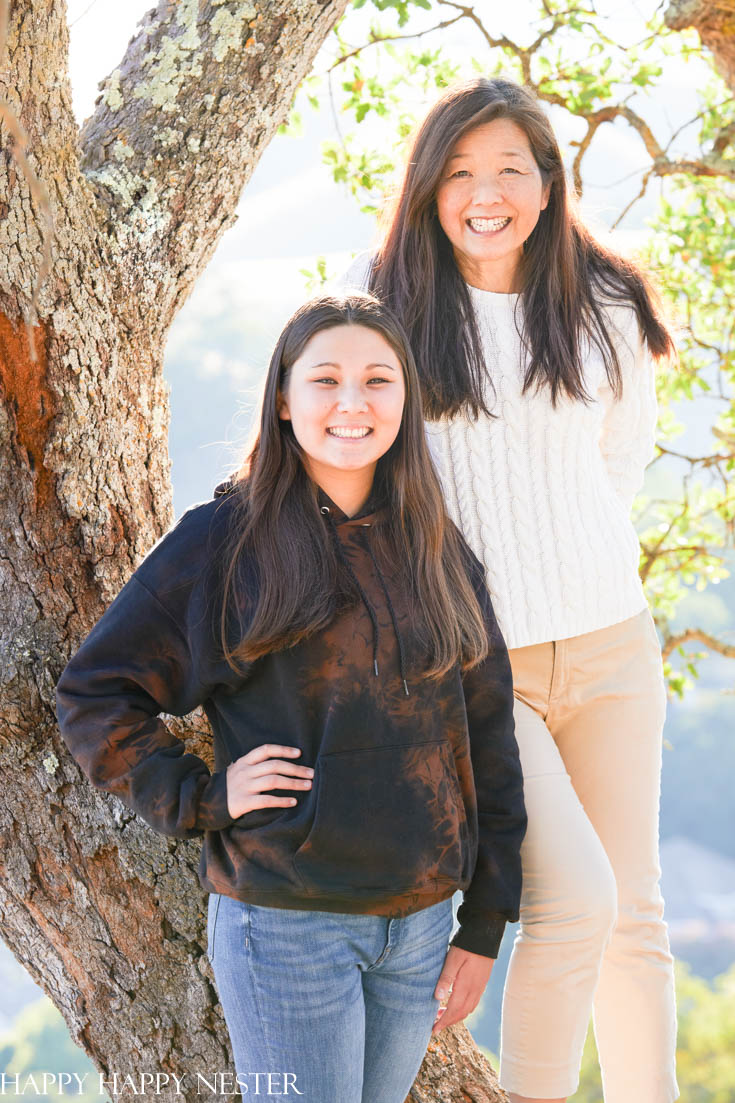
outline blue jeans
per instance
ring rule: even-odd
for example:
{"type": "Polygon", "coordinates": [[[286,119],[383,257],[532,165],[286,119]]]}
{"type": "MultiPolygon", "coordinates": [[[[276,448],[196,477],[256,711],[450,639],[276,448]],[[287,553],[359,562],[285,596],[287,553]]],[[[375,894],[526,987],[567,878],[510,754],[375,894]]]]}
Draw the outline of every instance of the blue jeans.
{"type": "Polygon", "coordinates": [[[439,1004],[433,993],[444,963],[453,926],[452,896],[403,918],[278,908],[248,904],[215,892],[208,898],[207,949],[231,1041],[240,1094],[287,1097],[307,1103],[404,1103],[425,1055],[439,1004]]]}

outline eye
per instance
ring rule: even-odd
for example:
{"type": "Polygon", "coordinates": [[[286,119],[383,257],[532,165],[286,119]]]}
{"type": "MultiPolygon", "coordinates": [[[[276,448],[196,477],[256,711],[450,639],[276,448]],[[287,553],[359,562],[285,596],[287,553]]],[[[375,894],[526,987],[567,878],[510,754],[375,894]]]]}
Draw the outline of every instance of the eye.
{"type": "Polygon", "coordinates": [[[469,176],[470,174],[469,170],[465,169],[461,169],[454,172],[450,174],[449,179],[465,176],[469,176]]]}
{"type": "Polygon", "coordinates": [[[392,382],[391,380],[383,377],[373,377],[368,380],[368,384],[377,383],[379,384],[392,382]]]}
{"type": "Polygon", "coordinates": [[[507,167],[500,171],[503,172],[508,172],[521,175],[520,171],[515,168],[511,166],[507,166],[507,167]]]}
{"type": "Polygon", "coordinates": [[[317,383],[321,383],[330,384],[336,383],[336,380],[332,377],[321,377],[313,380],[313,382],[317,383]]]}

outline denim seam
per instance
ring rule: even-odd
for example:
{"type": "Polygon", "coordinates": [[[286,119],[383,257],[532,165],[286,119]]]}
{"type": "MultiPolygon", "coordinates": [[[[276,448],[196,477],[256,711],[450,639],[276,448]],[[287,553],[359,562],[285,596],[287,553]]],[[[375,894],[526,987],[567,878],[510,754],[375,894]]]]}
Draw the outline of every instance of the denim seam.
{"type": "Polygon", "coordinates": [[[246,937],[247,941],[248,951],[246,958],[251,977],[252,986],[258,1019],[268,1059],[269,1069],[275,1071],[271,1048],[263,1017],[259,989],[257,982],[256,972],[253,965],[252,954],[253,948],[251,935],[252,931],[251,915],[252,911],[251,905],[246,904],[244,910],[245,914],[243,919],[244,923],[246,916],[248,933],[246,937]]]}

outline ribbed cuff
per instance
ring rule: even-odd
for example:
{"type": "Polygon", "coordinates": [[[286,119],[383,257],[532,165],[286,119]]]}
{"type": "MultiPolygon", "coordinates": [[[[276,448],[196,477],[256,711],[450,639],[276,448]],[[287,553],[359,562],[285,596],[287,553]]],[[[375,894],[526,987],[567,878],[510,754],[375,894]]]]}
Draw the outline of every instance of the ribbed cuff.
{"type": "Polygon", "coordinates": [[[471,919],[462,924],[449,944],[473,953],[495,959],[497,957],[507,921],[503,917],[491,916],[483,917],[474,915],[471,919]]]}

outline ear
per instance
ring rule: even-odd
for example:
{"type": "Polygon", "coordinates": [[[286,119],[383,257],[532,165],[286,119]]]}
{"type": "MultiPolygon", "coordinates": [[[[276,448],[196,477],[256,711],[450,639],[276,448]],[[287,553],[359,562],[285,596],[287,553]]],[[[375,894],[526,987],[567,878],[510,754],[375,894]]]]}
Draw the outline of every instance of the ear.
{"type": "Polygon", "coordinates": [[[277,396],[276,403],[277,413],[280,420],[290,420],[291,418],[286,399],[279,389],[277,396]]]}
{"type": "Polygon", "coordinates": [[[541,210],[545,210],[549,202],[552,183],[550,181],[543,187],[542,195],[541,210]]]}

